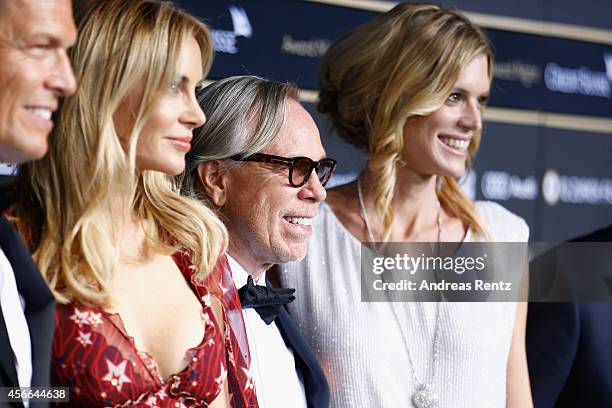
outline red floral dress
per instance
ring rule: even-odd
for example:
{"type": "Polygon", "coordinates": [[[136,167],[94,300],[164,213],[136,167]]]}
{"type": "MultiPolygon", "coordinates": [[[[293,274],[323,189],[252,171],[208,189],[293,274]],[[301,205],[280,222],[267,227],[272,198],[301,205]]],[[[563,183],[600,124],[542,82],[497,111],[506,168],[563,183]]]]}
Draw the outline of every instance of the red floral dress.
{"type": "Polygon", "coordinates": [[[226,258],[222,257],[214,270],[203,283],[196,281],[194,267],[190,265],[188,256],[179,253],[174,256],[175,261],[203,306],[202,317],[205,333],[200,344],[186,351],[187,368],[164,381],[153,359],[146,353],[136,349],[133,339],[126,334],[119,315],[106,312],[101,307],[78,304],[58,305],[56,315],[56,326],[53,344],[52,376],[54,386],[68,386],[70,390],[70,405],[76,407],[193,407],[208,406],[222,390],[223,383],[227,379],[232,408],[257,407],[255,392],[250,370],[250,358],[239,299],[226,258]],[[226,331],[224,339],[215,319],[211,307],[211,296],[217,296],[222,301],[226,331]]]}

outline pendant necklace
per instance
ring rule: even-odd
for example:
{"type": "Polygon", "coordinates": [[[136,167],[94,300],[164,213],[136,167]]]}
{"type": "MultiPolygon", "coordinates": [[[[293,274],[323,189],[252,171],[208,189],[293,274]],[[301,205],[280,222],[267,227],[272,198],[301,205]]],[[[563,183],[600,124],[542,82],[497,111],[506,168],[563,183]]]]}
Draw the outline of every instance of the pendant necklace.
{"type": "MultiPolygon", "coordinates": [[[[441,303],[445,303],[443,295],[441,300],[436,302],[436,315],[433,339],[431,365],[426,365],[426,370],[430,372],[425,381],[420,381],[417,376],[408,343],[407,336],[405,334],[395,307],[395,302],[391,302],[390,306],[402,337],[414,383],[416,386],[416,390],[412,395],[412,402],[415,408],[434,408],[438,407],[438,397],[433,387],[435,379],[435,368],[438,357],[439,345],[439,328],[441,303]]],[[[357,180],[357,187],[361,216],[365,225],[369,240],[373,243],[375,242],[371,228],[369,224],[368,216],[364,202],[361,181],[361,176],[357,180]]],[[[438,199],[438,206],[436,219],[437,229],[437,252],[439,256],[440,250],[442,229],[441,226],[441,207],[438,199]]]]}

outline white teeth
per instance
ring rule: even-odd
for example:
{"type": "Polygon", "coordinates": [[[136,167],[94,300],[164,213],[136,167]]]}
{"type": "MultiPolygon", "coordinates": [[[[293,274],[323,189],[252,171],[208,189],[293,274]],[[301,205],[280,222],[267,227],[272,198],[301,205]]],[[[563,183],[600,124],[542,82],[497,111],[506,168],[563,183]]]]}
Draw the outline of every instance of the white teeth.
{"type": "Polygon", "coordinates": [[[52,111],[48,109],[42,108],[28,108],[28,110],[37,116],[41,117],[41,118],[46,120],[50,120],[52,115],[52,111]]]}
{"type": "Polygon", "coordinates": [[[440,140],[445,144],[458,150],[465,150],[468,148],[469,144],[469,140],[463,140],[444,137],[440,137],[440,140]]]}
{"type": "Polygon", "coordinates": [[[312,223],[312,218],[292,217],[286,217],[287,221],[293,224],[299,225],[310,226],[312,223]]]}

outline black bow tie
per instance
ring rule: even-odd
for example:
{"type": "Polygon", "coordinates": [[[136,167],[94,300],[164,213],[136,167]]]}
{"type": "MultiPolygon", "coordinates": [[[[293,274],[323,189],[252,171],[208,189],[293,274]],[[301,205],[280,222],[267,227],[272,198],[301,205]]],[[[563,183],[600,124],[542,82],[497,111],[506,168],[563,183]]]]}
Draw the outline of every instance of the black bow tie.
{"type": "Polygon", "coordinates": [[[280,307],[291,302],[296,298],[293,295],[296,289],[286,288],[272,288],[265,286],[255,285],[252,276],[248,275],[247,284],[238,290],[239,297],[243,308],[255,308],[255,310],[260,316],[264,322],[268,325],[275,320],[279,312],[280,307]]]}

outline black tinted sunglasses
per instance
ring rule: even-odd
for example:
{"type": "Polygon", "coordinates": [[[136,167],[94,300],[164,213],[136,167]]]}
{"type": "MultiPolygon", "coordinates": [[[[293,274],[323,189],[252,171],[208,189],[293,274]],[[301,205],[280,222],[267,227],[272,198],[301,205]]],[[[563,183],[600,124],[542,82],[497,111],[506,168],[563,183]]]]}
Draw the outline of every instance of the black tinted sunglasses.
{"type": "Polygon", "coordinates": [[[336,161],[330,158],[324,158],[318,161],[314,161],[307,157],[299,157],[289,158],[261,153],[257,153],[246,157],[241,157],[237,155],[230,157],[233,160],[240,161],[259,162],[276,164],[289,167],[289,182],[291,186],[298,188],[306,184],[313,170],[315,170],[322,186],[326,185],[330,178],[336,165],[336,161]]]}

